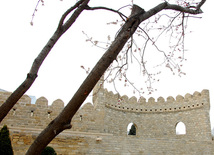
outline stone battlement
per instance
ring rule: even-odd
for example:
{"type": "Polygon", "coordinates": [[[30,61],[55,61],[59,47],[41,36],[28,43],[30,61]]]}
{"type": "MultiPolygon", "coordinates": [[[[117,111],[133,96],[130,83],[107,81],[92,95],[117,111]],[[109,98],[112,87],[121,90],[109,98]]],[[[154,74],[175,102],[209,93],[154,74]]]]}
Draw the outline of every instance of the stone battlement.
{"type": "Polygon", "coordinates": [[[192,110],[196,108],[201,108],[205,106],[209,108],[210,104],[207,104],[209,100],[209,92],[208,90],[204,90],[200,93],[198,92],[194,92],[193,95],[189,94],[189,93],[184,96],[184,97],[180,95],[176,96],[176,100],[171,96],[167,97],[166,101],[163,97],[158,97],[157,101],[152,97],[150,97],[147,102],[146,99],[142,97],[141,97],[138,101],[136,97],[127,98],[129,97],[125,95],[120,97],[120,95],[118,94],[113,94],[110,90],[110,92],[106,89],[105,88],[104,93],[108,99],[112,99],[111,103],[106,103],[106,107],[118,110],[130,112],[148,113],[161,112],[174,112],[188,110],[192,110]]]}
{"type": "MultiPolygon", "coordinates": [[[[17,104],[21,106],[21,105],[25,106],[26,105],[30,106],[31,105],[35,105],[35,107],[47,107],[52,108],[50,107],[55,108],[64,108],[64,102],[60,99],[55,100],[51,105],[48,105],[48,101],[45,97],[41,97],[38,99],[37,99],[35,104],[31,104],[31,98],[27,95],[23,95],[17,103],[17,104]]],[[[11,93],[12,92],[0,92],[0,105],[8,98],[11,93]]],[[[18,105],[13,106],[15,107],[18,105]]]]}
{"type": "MultiPolygon", "coordinates": [[[[48,101],[45,97],[41,97],[37,99],[35,104],[31,104],[31,98],[27,95],[23,95],[10,111],[7,116],[3,121],[3,124],[7,124],[8,126],[25,127],[43,128],[52,120],[59,114],[64,107],[64,104],[62,100],[58,99],[54,101],[51,105],[48,105],[48,101]]],[[[4,101],[8,98],[11,93],[9,92],[0,92],[0,105],[4,103],[4,101]]]]}
{"type": "MultiPolygon", "coordinates": [[[[184,96],[178,95],[175,99],[171,96],[167,97],[166,100],[162,97],[155,99],[151,97],[147,100],[142,97],[138,99],[135,97],[121,96],[105,89],[100,80],[93,90],[93,104],[87,103],[82,106],[73,117],[71,122],[72,128],[58,135],[50,144],[60,154],[66,155],[75,154],[130,154],[130,150],[126,150],[131,147],[134,151],[133,154],[195,154],[195,152],[202,154],[214,154],[214,148],[211,133],[209,112],[210,108],[209,93],[208,89],[200,92],[194,92],[192,95],[188,93],[184,96]],[[127,129],[131,123],[136,127],[136,136],[131,136],[127,135],[127,129]],[[184,124],[184,134],[178,136],[177,131],[178,124],[184,124]],[[193,148],[197,148],[199,150],[191,152],[193,148]],[[183,149],[185,151],[179,151],[183,149]]],[[[64,107],[63,101],[59,99],[54,101],[51,105],[48,105],[48,101],[44,96],[37,99],[35,104],[31,104],[31,98],[25,94],[10,111],[0,125],[6,124],[9,127],[15,152],[18,155],[24,154],[27,149],[39,133],[61,112],[64,107]]],[[[9,96],[11,92],[0,92],[0,106],[9,96]]]]}
{"type": "Polygon", "coordinates": [[[111,91],[108,91],[106,88],[104,91],[104,94],[110,98],[115,99],[120,103],[120,102],[132,104],[156,104],[154,105],[161,104],[171,103],[188,102],[193,100],[197,101],[195,100],[201,101],[203,99],[209,99],[209,90],[202,90],[202,92],[200,93],[196,91],[192,95],[188,93],[185,96],[177,95],[175,100],[172,96],[167,97],[166,101],[163,97],[159,97],[156,102],[155,99],[152,97],[149,98],[147,102],[144,97],[141,97],[138,101],[137,98],[134,96],[129,98],[127,95],[120,96],[119,94],[115,94],[111,91]]]}
{"type": "MultiPolygon", "coordinates": [[[[166,101],[163,97],[158,97],[157,101],[152,97],[149,98],[147,102],[143,96],[138,101],[136,97],[129,98],[127,95],[121,96],[119,94],[115,94],[111,91],[101,88],[98,94],[103,94],[108,101],[105,102],[105,107],[113,109],[119,111],[129,112],[142,113],[154,113],[175,112],[192,110],[200,108],[210,108],[209,101],[209,90],[204,90],[200,93],[196,91],[192,95],[188,93],[184,96],[178,95],[175,100],[172,96],[167,97],[166,101]]],[[[51,105],[48,105],[48,101],[45,97],[41,97],[37,99],[35,104],[31,104],[31,99],[28,95],[24,95],[17,103],[13,108],[10,113],[12,115],[21,115],[26,116],[30,118],[34,115],[41,117],[40,119],[54,118],[59,114],[64,107],[64,102],[59,99],[55,100],[51,105]],[[22,112],[19,112],[21,108],[22,112]]],[[[9,92],[0,92],[0,106],[4,102],[11,93],[9,92]]],[[[89,104],[92,106],[93,108],[93,104],[89,104]]]]}

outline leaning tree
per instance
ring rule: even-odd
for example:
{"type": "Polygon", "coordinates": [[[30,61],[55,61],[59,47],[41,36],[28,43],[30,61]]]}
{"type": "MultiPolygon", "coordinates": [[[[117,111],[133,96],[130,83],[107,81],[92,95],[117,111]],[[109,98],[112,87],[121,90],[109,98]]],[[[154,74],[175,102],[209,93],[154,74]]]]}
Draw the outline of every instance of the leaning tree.
{"type": "MultiPolygon", "coordinates": [[[[59,22],[57,29],[34,61],[30,71],[25,80],[8,98],[2,105],[0,108],[0,120],[1,122],[10,110],[22,96],[31,86],[37,77],[39,69],[45,59],[53,47],[59,39],[73,24],[83,11],[89,11],[104,10],[118,14],[123,22],[114,39],[98,62],[90,72],[82,84],[60,114],[43,130],[30,147],[27,154],[32,155],[40,154],[47,144],[65,129],[71,129],[71,121],[74,115],[80,107],[98,81],[105,72],[108,72],[107,77],[112,75],[111,71],[117,69],[115,77],[124,76],[126,83],[128,79],[126,75],[128,60],[128,52],[131,52],[132,56],[135,57],[132,53],[135,51],[133,47],[135,44],[134,35],[141,36],[145,41],[141,50],[140,60],[136,59],[142,67],[143,72],[148,78],[149,83],[151,83],[151,76],[145,67],[144,54],[147,46],[149,42],[160,52],[164,54],[164,64],[172,70],[176,68],[179,74],[182,74],[179,66],[175,61],[174,57],[177,50],[184,52],[183,46],[186,24],[186,18],[191,17],[190,15],[196,15],[202,13],[201,7],[207,0],[202,0],[198,2],[194,0],[187,0],[177,1],[177,4],[171,4],[165,0],[164,2],[147,11],[146,11],[139,6],[133,4],[131,14],[128,16],[124,15],[121,11],[101,6],[95,7],[90,6],[90,0],[79,0],[63,14],[59,22]],[[169,45],[172,49],[171,53],[167,54],[158,47],[156,43],[157,39],[165,32],[170,32],[170,38],[173,38],[174,45],[169,45]],[[155,29],[149,29],[147,25],[151,24],[152,17],[154,20],[152,24],[157,24],[159,20],[166,16],[169,20],[167,26],[155,28],[160,32],[155,39],[150,36],[148,32],[155,29]],[[163,13],[164,10],[171,10],[175,13],[174,16],[168,15],[167,13],[163,13]],[[122,63],[116,63],[117,67],[111,66],[114,61],[122,63]]],[[[93,44],[97,45],[98,42],[90,40],[93,44]]],[[[183,60],[182,55],[177,58],[183,60]]],[[[151,90],[151,87],[147,88],[151,90]]]]}

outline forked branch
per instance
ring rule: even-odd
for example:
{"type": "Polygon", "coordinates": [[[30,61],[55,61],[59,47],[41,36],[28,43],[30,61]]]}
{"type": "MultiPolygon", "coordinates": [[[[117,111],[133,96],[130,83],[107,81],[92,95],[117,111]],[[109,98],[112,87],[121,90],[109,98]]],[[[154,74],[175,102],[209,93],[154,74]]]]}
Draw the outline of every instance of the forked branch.
{"type": "Polygon", "coordinates": [[[201,10],[202,5],[207,1],[205,0],[201,0],[200,4],[199,2],[197,6],[191,6],[183,7],[178,5],[170,4],[166,2],[167,3],[167,7],[164,9],[169,9],[179,11],[184,13],[195,14],[199,14],[204,12],[201,10]],[[195,9],[192,9],[193,8],[195,9]]]}
{"type": "MultiPolygon", "coordinates": [[[[123,48],[126,43],[135,32],[141,22],[145,21],[159,12],[165,9],[169,9],[192,14],[197,14],[202,13],[200,7],[206,2],[203,0],[195,7],[182,7],[178,5],[172,5],[166,2],[162,3],[157,6],[146,12],[138,6],[134,5],[130,18],[127,18],[125,22],[112,44],[100,59],[82,84],[66,106],[63,110],[41,133],[36,139],[29,149],[26,155],[36,155],[40,154],[47,144],[51,142],[59,133],[66,129],[71,128],[71,120],[75,114],[99,80],[103,74],[112,63],[123,48]]],[[[0,122],[10,110],[26,91],[30,88],[37,76],[38,71],[43,62],[55,44],[61,36],[75,21],[84,9],[92,10],[96,10],[101,9],[112,11],[122,15],[119,11],[115,11],[108,9],[104,7],[91,8],[87,5],[90,0],[80,0],[63,15],[59,23],[58,27],[56,31],[42,50],[38,56],[35,60],[29,73],[26,79],[11,95],[0,108],[0,122]],[[76,10],[66,22],[65,20],[72,10],[76,10]]]]}

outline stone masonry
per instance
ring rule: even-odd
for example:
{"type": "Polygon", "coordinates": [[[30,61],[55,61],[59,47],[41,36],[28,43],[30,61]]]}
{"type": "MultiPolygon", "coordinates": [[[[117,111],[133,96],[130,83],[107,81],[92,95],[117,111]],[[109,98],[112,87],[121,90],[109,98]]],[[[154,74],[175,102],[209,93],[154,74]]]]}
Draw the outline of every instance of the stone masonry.
{"type": "MultiPolygon", "coordinates": [[[[168,155],[176,154],[181,155],[210,155],[214,154],[214,145],[211,134],[209,111],[210,110],[209,91],[204,89],[201,93],[196,92],[192,95],[187,93],[184,97],[179,95],[175,98],[169,97],[165,100],[160,96],[156,102],[154,98],[149,98],[147,102],[145,98],[138,99],[134,97],[121,96],[118,94],[114,94],[103,88],[102,81],[99,81],[94,90],[93,104],[89,103],[82,106],[72,119],[72,129],[64,131],[55,138],[49,145],[55,149],[58,155],[82,155],[86,154],[93,155],[99,154],[110,155],[168,155]],[[182,122],[185,126],[185,134],[177,135],[176,130],[178,122],[182,122]],[[127,128],[130,123],[134,124],[136,128],[136,135],[127,135],[127,128]]],[[[9,128],[15,155],[23,155],[41,131],[60,113],[64,106],[63,101],[58,99],[49,106],[46,98],[42,97],[38,99],[35,104],[31,104],[30,96],[24,95],[13,108],[0,125],[1,128],[5,123],[9,128]]],[[[0,92],[0,105],[5,101],[11,92],[0,92]]]]}

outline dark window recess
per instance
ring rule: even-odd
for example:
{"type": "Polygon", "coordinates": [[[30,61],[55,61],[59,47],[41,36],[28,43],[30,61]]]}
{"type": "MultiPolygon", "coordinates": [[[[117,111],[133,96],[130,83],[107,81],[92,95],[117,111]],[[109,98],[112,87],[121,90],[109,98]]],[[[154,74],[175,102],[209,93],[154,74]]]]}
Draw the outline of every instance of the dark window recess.
{"type": "Polygon", "coordinates": [[[136,126],[132,123],[131,127],[128,132],[128,135],[136,135],[136,126]]]}
{"type": "Polygon", "coordinates": [[[34,115],[34,111],[32,110],[31,109],[31,114],[29,115],[33,116],[34,115]]]}

